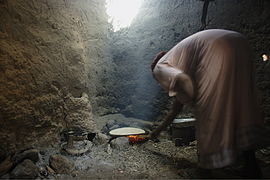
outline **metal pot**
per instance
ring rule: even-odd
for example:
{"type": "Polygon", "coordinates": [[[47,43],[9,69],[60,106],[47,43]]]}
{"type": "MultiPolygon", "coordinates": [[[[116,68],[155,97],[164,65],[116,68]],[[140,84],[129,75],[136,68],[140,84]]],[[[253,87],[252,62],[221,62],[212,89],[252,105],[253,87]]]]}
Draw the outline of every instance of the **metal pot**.
{"type": "Polygon", "coordinates": [[[172,138],[175,143],[175,146],[177,146],[187,145],[191,142],[195,140],[195,119],[193,118],[188,118],[184,119],[174,119],[174,120],[171,125],[171,132],[172,138]]]}

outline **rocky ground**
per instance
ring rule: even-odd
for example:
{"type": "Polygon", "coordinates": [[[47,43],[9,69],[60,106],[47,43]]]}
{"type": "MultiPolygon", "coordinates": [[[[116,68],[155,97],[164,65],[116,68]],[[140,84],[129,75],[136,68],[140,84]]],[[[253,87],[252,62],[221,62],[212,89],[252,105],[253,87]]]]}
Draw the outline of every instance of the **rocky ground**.
{"type": "MultiPolygon", "coordinates": [[[[79,147],[84,148],[87,143],[87,152],[79,154],[70,154],[63,150],[63,144],[55,147],[42,148],[38,149],[31,148],[17,153],[0,160],[0,177],[3,179],[15,178],[56,179],[193,179],[200,178],[197,166],[196,141],[191,142],[185,146],[176,146],[167,132],[163,132],[159,138],[160,142],[149,141],[139,144],[130,144],[127,137],[120,137],[115,139],[108,143],[110,136],[100,132],[91,140],[82,140],[74,141],[74,147],[79,147]]],[[[237,162],[231,167],[220,169],[213,172],[215,178],[241,178],[241,163],[237,162]]],[[[257,156],[263,171],[264,178],[270,178],[270,148],[266,148],[257,151],[257,156]]],[[[103,127],[108,127],[108,123],[113,127],[114,117],[118,117],[122,121],[126,117],[119,115],[110,115],[102,117],[104,122],[103,127]],[[113,121],[106,121],[111,118],[113,121]]],[[[139,122],[143,125],[143,120],[139,122]]]]}

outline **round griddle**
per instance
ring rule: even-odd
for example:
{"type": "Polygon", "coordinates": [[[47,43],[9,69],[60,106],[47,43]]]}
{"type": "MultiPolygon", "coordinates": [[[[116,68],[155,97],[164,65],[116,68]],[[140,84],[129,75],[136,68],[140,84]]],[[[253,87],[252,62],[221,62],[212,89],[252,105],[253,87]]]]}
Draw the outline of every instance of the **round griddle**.
{"type": "Polygon", "coordinates": [[[124,127],[122,128],[118,128],[110,131],[109,134],[114,137],[126,136],[135,135],[141,135],[146,134],[146,131],[142,129],[138,128],[130,127],[124,127]]]}

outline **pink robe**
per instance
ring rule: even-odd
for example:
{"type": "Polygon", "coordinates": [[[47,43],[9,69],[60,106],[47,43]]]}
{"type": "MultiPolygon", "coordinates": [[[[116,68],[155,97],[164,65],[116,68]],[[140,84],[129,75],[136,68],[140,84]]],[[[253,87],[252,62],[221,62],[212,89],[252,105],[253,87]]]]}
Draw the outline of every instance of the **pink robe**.
{"type": "MultiPolygon", "coordinates": [[[[199,165],[204,168],[220,168],[228,165],[235,161],[238,150],[248,150],[255,147],[259,137],[260,127],[263,121],[259,110],[255,91],[252,55],[251,50],[245,37],[237,32],[217,29],[212,29],[199,32],[186,38],[179,43],[160,59],[153,71],[155,77],[166,91],[171,92],[174,84],[174,78],[178,73],[185,72],[192,80],[194,85],[195,95],[192,101],[194,105],[196,121],[196,134],[198,146],[198,151],[199,165]]],[[[178,96],[174,92],[169,95],[178,96]]]]}

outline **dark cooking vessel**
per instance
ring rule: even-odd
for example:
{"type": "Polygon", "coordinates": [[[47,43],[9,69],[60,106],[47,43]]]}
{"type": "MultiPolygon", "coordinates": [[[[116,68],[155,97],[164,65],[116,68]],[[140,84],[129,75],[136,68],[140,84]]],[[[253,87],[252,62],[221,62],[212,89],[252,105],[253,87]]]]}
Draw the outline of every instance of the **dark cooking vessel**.
{"type": "Polygon", "coordinates": [[[195,119],[193,118],[187,118],[183,119],[174,119],[174,120],[171,125],[171,128],[170,128],[173,141],[175,142],[175,146],[187,145],[191,142],[195,140],[195,119]]]}

